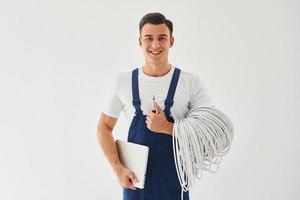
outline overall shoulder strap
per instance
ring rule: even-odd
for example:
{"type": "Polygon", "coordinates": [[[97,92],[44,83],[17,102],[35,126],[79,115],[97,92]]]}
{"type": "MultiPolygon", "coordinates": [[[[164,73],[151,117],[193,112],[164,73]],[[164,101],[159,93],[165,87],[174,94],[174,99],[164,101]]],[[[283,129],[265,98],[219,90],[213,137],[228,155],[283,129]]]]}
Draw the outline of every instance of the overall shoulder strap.
{"type": "Polygon", "coordinates": [[[165,105],[165,109],[164,109],[169,115],[170,113],[170,109],[173,105],[174,101],[174,97],[177,85],[181,70],[179,68],[175,67],[171,81],[168,92],[167,97],[164,104],[165,105]]]}
{"type": "Polygon", "coordinates": [[[136,113],[141,111],[141,107],[140,109],[141,103],[139,95],[139,91],[138,76],[138,68],[137,68],[132,71],[132,96],[133,98],[132,103],[135,108],[135,111],[136,113]]]}

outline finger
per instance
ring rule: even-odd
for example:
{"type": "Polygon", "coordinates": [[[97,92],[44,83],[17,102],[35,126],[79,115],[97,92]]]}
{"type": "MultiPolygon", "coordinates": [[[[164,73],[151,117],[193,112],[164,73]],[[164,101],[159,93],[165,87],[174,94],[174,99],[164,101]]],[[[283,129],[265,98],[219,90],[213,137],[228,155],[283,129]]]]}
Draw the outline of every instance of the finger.
{"type": "Polygon", "coordinates": [[[147,121],[151,121],[151,117],[149,116],[147,116],[146,119],[147,121]]]}
{"type": "Polygon", "coordinates": [[[130,177],[129,176],[128,174],[125,180],[124,179],[123,186],[124,188],[128,188],[133,189],[133,187],[134,187],[130,177]]]}
{"type": "Polygon", "coordinates": [[[128,188],[131,188],[129,189],[136,190],[136,187],[134,186],[132,186],[128,188]]]}
{"type": "Polygon", "coordinates": [[[151,122],[152,122],[152,119],[151,118],[147,116],[146,119],[146,121],[151,122]]]}
{"type": "Polygon", "coordinates": [[[130,178],[128,177],[127,176],[125,180],[124,180],[122,184],[123,188],[130,188],[132,185],[131,181],[130,183],[130,178]]]}
{"type": "Polygon", "coordinates": [[[147,125],[147,128],[152,131],[151,126],[149,125],[147,125]]]}
{"type": "Polygon", "coordinates": [[[155,114],[155,113],[150,112],[148,115],[150,118],[153,118],[155,114]]]}
{"type": "Polygon", "coordinates": [[[138,183],[138,180],[136,176],[133,172],[130,172],[129,175],[130,178],[132,183],[135,184],[137,181],[138,183]]]}
{"type": "Polygon", "coordinates": [[[150,125],[151,122],[148,120],[146,120],[146,124],[149,125],[150,125]]]}
{"type": "Polygon", "coordinates": [[[132,185],[127,188],[129,188],[133,190],[136,190],[136,187],[132,185]]]}
{"type": "Polygon", "coordinates": [[[136,189],[135,185],[134,187],[132,183],[128,183],[124,185],[123,188],[128,188],[133,190],[137,190],[136,189]]]}
{"type": "Polygon", "coordinates": [[[156,113],[158,114],[162,112],[163,111],[157,102],[155,102],[155,107],[157,111],[156,113]]]}
{"type": "Polygon", "coordinates": [[[152,125],[152,121],[150,120],[146,120],[146,124],[150,127],[152,125]]]}
{"type": "Polygon", "coordinates": [[[124,185],[125,188],[130,188],[128,189],[136,190],[136,188],[130,180],[130,178],[128,178],[128,180],[124,185]]]}

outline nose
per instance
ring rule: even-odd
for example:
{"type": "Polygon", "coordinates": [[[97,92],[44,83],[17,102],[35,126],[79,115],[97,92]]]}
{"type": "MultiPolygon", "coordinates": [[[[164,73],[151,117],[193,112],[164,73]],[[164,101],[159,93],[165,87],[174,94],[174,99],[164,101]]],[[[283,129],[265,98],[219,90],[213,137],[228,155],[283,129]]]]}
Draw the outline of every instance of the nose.
{"type": "Polygon", "coordinates": [[[153,40],[152,45],[153,48],[160,47],[160,41],[158,40],[153,40]]]}

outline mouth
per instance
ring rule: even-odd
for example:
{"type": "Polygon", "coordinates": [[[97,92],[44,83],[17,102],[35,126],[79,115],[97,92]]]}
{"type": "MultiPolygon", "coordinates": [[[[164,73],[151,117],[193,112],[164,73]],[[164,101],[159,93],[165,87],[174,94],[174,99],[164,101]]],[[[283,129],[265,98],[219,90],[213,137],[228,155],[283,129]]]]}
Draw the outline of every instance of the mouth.
{"type": "Polygon", "coordinates": [[[152,51],[148,50],[149,53],[154,56],[157,56],[161,54],[162,50],[160,51],[152,51]]]}

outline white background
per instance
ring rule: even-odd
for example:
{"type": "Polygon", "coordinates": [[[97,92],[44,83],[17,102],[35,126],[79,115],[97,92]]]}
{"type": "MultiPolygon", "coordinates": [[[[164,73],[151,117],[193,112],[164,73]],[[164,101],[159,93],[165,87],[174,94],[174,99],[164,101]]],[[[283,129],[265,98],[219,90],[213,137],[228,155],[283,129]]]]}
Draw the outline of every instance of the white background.
{"type": "MultiPolygon", "coordinates": [[[[295,200],[300,198],[300,156],[299,93],[300,40],[300,4],[298,0],[206,1],[110,1],[88,0],[82,1],[52,0],[47,1],[27,0],[0,0],[0,179],[0,200],[78,200],[121,199],[121,189],[108,163],[100,150],[96,136],[96,126],[112,79],[117,73],[130,70],[143,64],[143,54],[138,45],[138,23],[142,16],[148,12],[159,11],[174,22],[175,45],[170,52],[170,62],[189,72],[197,73],[208,89],[216,105],[230,117],[235,127],[235,136],[231,150],[224,158],[217,174],[204,173],[203,177],[191,193],[191,199],[219,200],[295,200]]],[[[114,133],[116,137],[127,131],[128,125],[122,115],[114,133]]]]}

